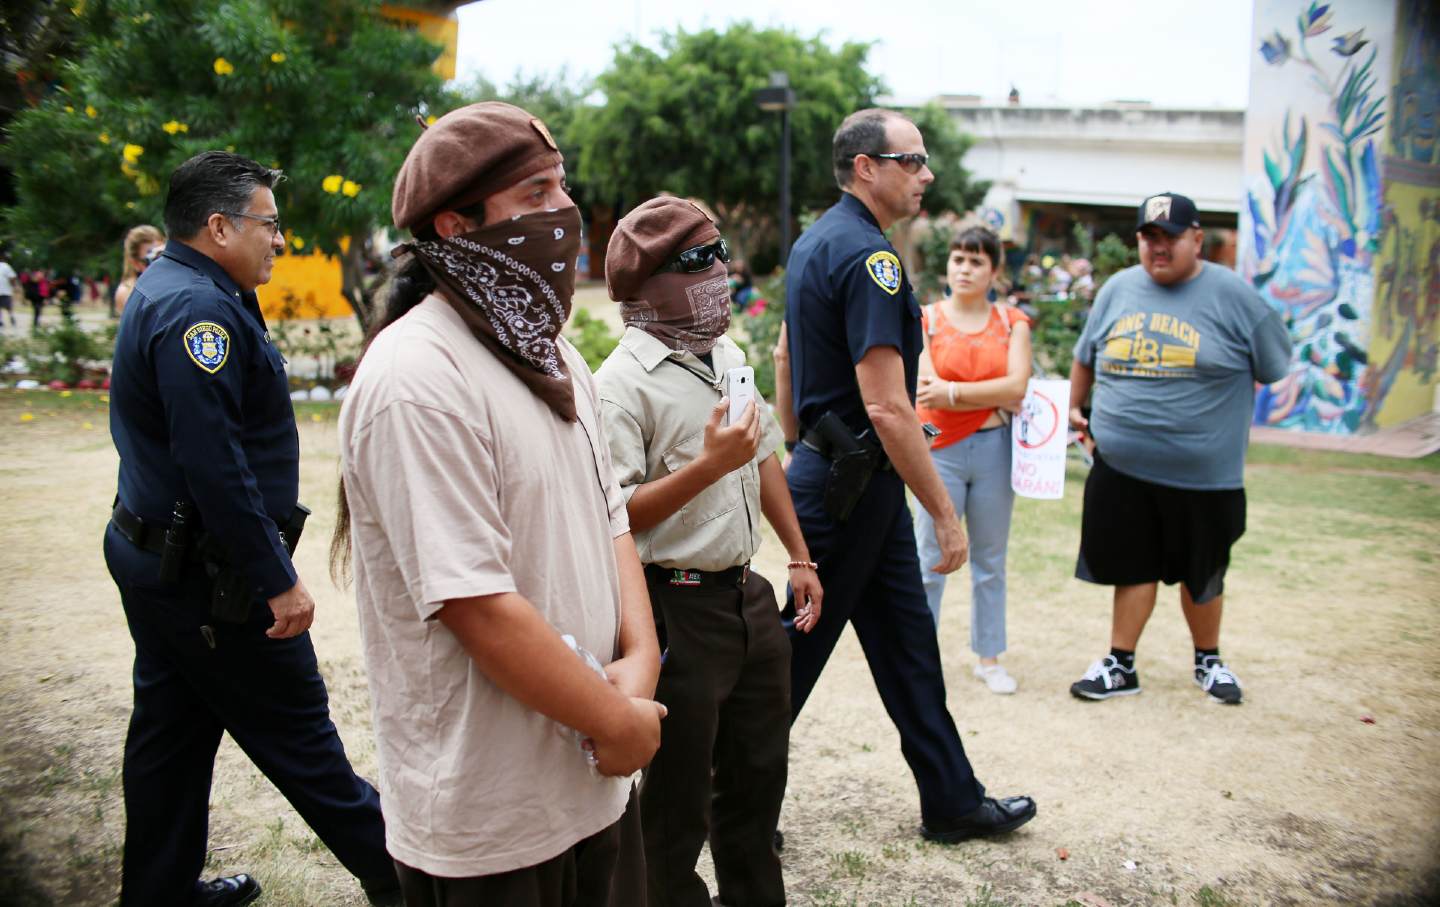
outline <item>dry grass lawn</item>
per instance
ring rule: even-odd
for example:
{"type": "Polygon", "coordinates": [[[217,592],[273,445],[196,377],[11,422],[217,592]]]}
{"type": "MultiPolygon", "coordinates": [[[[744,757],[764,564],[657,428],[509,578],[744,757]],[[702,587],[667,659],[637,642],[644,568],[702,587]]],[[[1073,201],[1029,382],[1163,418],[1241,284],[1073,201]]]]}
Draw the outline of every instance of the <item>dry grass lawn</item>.
{"type": "MultiPolygon", "coordinates": [[[[1012,536],[1008,665],[1021,683],[1017,696],[994,697],[970,676],[967,576],[951,583],[940,628],[953,712],[980,777],[995,795],[1028,792],[1040,801],[1039,818],[1010,839],[943,848],[920,841],[916,793],[854,637],[847,633],[794,732],[784,858],[792,902],[799,905],[1423,904],[1440,894],[1440,457],[1411,462],[1257,447],[1249,467],[1250,521],[1228,581],[1224,652],[1245,683],[1247,702],[1237,709],[1212,706],[1191,682],[1189,644],[1173,590],[1166,590],[1141,649],[1144,695],[1100,704],[1074,701],[1066,688],[1108,644],[1108,591],[1070,579],[1077,538],[1081,468],[1073,465],[1063,502],[1019,502],[1012,536]]],[[[0,905],[100,905],[115,900],[123,822],[119,769],[130,700],[131,643],[99,550],[117,468],[100,396],[0,392],[0,437],[4,538],[0,557],[0,905]]],[[[264,905],[363,905],[357,886],[228,739],[216,763],[209,870],[253,872],[265,885],[264,905]]],[[[313,634],[341,734],[360,773],[375,777],[368,695],[351,601],[324,578],[324,544],[331,528],[336,454],[334,408],[301,408],[302,496],[316,512],[298,561],[320,605],[313,634]]],[[[783,576],[783,552],[770,542],[757,563],[771,578],[783,576]]]]}

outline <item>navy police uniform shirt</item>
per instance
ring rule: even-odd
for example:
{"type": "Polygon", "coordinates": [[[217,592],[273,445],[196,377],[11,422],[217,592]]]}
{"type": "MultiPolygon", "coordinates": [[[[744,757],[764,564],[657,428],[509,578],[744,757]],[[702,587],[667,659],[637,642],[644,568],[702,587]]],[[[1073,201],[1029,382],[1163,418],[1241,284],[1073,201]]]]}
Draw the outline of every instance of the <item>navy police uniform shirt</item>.
{"type": "Polygon", "coordinates": [[[826,412],[833,410],[856,434],[870,428],[854,367],[873,347],[888,346],[898,349],[904,363],[907,392],[913,403],[923,342],[919,305],[894,249],[882,233],[872,212],[857,198],[848,192],[797,240],[790,256],[786,276],[786,316],[795,414],[803,427],[812,429],[826,412]]]}
{"type": "Polygon", "coordinates": [[[276,528],[291,516],[298,500],[298,435],[282,356],[270,341],[255,293],[241,291],[216,261],[182,243],[170,240],[161,257],[142,274],[123,313],[116,342],[111,383],[111,433],[120,458],[118,492],[121,503],[148,523],[169,523],[177,500],[191,500],[203,529],[219,539],[237,567],[249,576],[267,599],[283,593],[296,584],[296,574],[276,528]]]}

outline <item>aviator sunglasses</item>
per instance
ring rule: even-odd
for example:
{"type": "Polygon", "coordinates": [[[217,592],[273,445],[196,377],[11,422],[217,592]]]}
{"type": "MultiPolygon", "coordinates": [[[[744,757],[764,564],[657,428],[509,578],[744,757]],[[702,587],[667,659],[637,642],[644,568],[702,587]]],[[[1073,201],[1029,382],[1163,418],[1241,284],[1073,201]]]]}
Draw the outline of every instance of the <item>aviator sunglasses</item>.
{"type": "Polygon", "coordinates": [[[728,263],[731,259],[730,252],[723,237],[713,243],[692,247],[681,252],[671,261],[657,269],[655,273],[679,272],[684,273],[698,273],[709,269],[717,257],[722,262],[728,263]]]}

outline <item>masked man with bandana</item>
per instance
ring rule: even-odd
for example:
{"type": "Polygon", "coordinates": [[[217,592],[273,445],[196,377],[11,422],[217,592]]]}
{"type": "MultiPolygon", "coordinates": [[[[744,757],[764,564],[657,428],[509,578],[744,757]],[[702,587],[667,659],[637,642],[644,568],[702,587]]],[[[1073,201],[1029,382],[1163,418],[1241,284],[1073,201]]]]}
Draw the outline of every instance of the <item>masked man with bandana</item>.
{"type": "Polygon", "coordinates": [[[771,845],[787,783],[790,650],[773,588],[748,563],[760,545],[759,515],[763,512],[789,553],[789,580],[803,609],[795,623],[804,632],[819,618],[822,593],[775,452],[783,440],[768,406],[758,397],[735,424],[725,425],[728,404],[723,381],[728,370],[745,364],[744,354],[725,334],[730,318],[726,247],[709,215],[690,201],[665,197],[647,201],[620,220],[607,248],[606,275],[610,296],[619,302],[626,333],[596,374],[606,437],[646,575],[663,664],[656,696],[669,709],[660,750],[645,775],[640,794],[651,906],[708,907],[712,900],[695,866],[708,833],[721,902],[729,907],[769,907],[786,903],[779,859],[771,845]]]}
{"type": "Polygon", "coordinates": [[[352,563],[364,654],[370,681],[387,840],[409,907],[469,905],[644,905],[643,853],[630,775],[647,764],[659,743],[663,707],[652,701],[660,660],[644,579],[601,430],[595,389],[582,356],[559,335],[570,310],[581,218],[566,192],[561,156],[542,122],[512,105],[487,101],[448,113],[419,137],[398,175],[393,198],[394,223],[416,237],[396,250],[403,263],[341,412],[342,506],[331,564],[352,563]]]}

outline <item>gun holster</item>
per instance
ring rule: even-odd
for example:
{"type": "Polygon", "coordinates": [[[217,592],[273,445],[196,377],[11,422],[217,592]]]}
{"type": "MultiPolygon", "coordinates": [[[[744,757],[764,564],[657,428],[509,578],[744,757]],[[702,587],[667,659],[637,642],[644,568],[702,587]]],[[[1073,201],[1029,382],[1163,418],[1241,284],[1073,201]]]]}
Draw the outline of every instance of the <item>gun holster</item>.
{"type": "MultiPolygon", "coordinates": [[[[251,607],[259,594],[258,587],[221,552],[217,541],[210,537],[206,540],[205,568],[212,581],[210,613],[215,622],[243,623],[248,619],[251,607]]],[[[279,536],[288,553],[293,555],[311,511],[303,505],[297,504],[291,516],[284,526],[279,528],[279,536]]]]}
{"type": "Polygon", "coordinates": [[[827,412],[818,422],[813,430],[806,433],[806,443],[831,460],[831,465],[823,496],[823,506],[827,514],[838,522],[846,521],[865,491],[878,464],[881,453],[877,446],[854,434],[844,422],[832,412],[827,412]]]}

